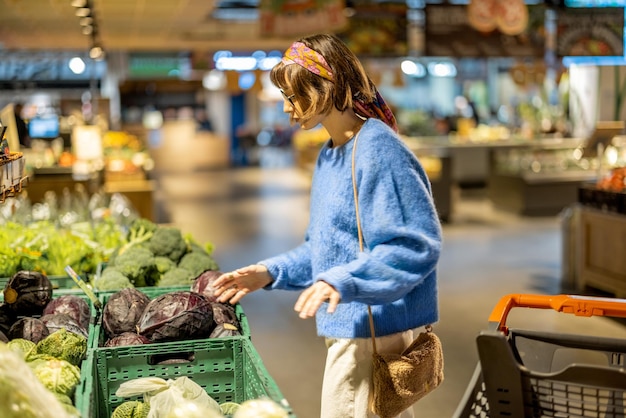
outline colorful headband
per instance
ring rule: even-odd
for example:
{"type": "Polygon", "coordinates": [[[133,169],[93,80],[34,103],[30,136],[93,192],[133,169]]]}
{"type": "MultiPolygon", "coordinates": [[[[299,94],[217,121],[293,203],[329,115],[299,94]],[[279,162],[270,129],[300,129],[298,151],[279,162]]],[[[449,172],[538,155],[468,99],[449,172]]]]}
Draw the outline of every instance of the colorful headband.
{"type": "MultiPolygon", "coordinates": [[[[334,81],[333,76],[333,72],[323,56],[301,42],[294,42],[285,52],[282,62],[286,65],[297,64],[311,72],[324,78],[330,81],[334,81]]],[[[398,128],[393,113],[375,87],[375,96],[373,101],[368,103],[363,99],[362,95],[357,93],[353,98],[353,107],[355,112],[365,117],[380,119],[397,132],[398,128]]]]}
{"type": "Polygon", "coordinates": [[[322,55],[308,47],[304,44],[300,42],[295,42],[288,48],[283,57],[282,62],[287,65],[295,63],[301,66],[309,71],[322,77],[330,81],[333,81],[333,74],[331,69],[322,55]]]}

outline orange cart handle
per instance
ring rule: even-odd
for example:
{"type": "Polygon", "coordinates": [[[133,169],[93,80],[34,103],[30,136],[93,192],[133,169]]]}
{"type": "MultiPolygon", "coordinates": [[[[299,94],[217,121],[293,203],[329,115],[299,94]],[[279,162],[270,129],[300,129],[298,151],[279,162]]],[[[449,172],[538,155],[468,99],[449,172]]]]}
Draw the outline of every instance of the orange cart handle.
{"type": "Polygon", "coordinates": [[[558,312],[573,314],[577,316],[583,316],[587,317],[596,316],[619,317],[626,318],[626,299],[621,299],[607,298],[572,295],[543,295],[521,294],[510,294],[501,298],[490,314],[489,319],[490,328],[495,328],[507,334],[506,320],[509,313],[512,308],[520,307],[540,309],[552,309],[558,312]]]}

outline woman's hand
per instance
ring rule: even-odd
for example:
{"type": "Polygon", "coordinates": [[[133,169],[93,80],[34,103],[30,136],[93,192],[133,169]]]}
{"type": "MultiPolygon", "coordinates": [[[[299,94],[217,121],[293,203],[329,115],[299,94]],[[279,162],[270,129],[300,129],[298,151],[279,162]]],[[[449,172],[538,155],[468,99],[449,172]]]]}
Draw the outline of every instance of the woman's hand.
{"type": "Polygon", "coordinates": [[[251,292],[255,291],[264,287],[271,283],[272,279],[265,266],[256,264],[244,267],[222,275],[216,279],[213,285],[218,302],[225,303],[235,304],[239,301],[246,295],[251,292]]]}
{"type": "Polygon", "coordinates": [[[328,301],[327,313],[333,313],[341,299],[339,292],[334,287],[323,281],[319,280],[317,282],[301,293],[294,307],[295,311],[299,312],[299,316],[304,319],[314,317],[323,302],[328,301]]]}

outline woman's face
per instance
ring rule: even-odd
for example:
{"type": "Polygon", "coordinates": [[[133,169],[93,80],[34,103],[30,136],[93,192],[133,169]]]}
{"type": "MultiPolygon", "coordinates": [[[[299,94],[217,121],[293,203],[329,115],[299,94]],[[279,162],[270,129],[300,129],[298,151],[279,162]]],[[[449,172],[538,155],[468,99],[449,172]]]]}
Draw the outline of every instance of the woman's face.
{"type": "Polygon", "coordinates": [[[312,118],[306,121],[301,120],[301,115],[303,115],[302,100],[298,100],[298,96],[294,93],[288,82],[287,85],[284,89],[280,89],[284,99],[283,108],[284,113],[289,114],[290,122],[292,125],[298,123],[302,129],[307,130],[317,127],[323,119],[323,115],[316,115],[312,118]]]}

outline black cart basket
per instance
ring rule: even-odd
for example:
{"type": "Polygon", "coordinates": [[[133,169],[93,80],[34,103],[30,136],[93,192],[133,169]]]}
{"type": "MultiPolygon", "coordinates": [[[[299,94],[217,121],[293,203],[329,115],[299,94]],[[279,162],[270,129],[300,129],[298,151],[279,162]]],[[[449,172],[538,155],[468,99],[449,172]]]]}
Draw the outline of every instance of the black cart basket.
{"type": "Polygon", "coordinates": [[[454,414],[454,418],[517,417],[609,418],[626,417],[626,340],[616,338],[565,334],[508,328],[505,323],[510,310],[519,307],[538,309],[548,309],[583,317],[600,316],[626,318],[626,300],[620,299],[565,295],[550,296],[521,294],[503,296],[489,317],[489,329],[481,332],[477,338],[479,362],[465,394],[454,414]]]}

